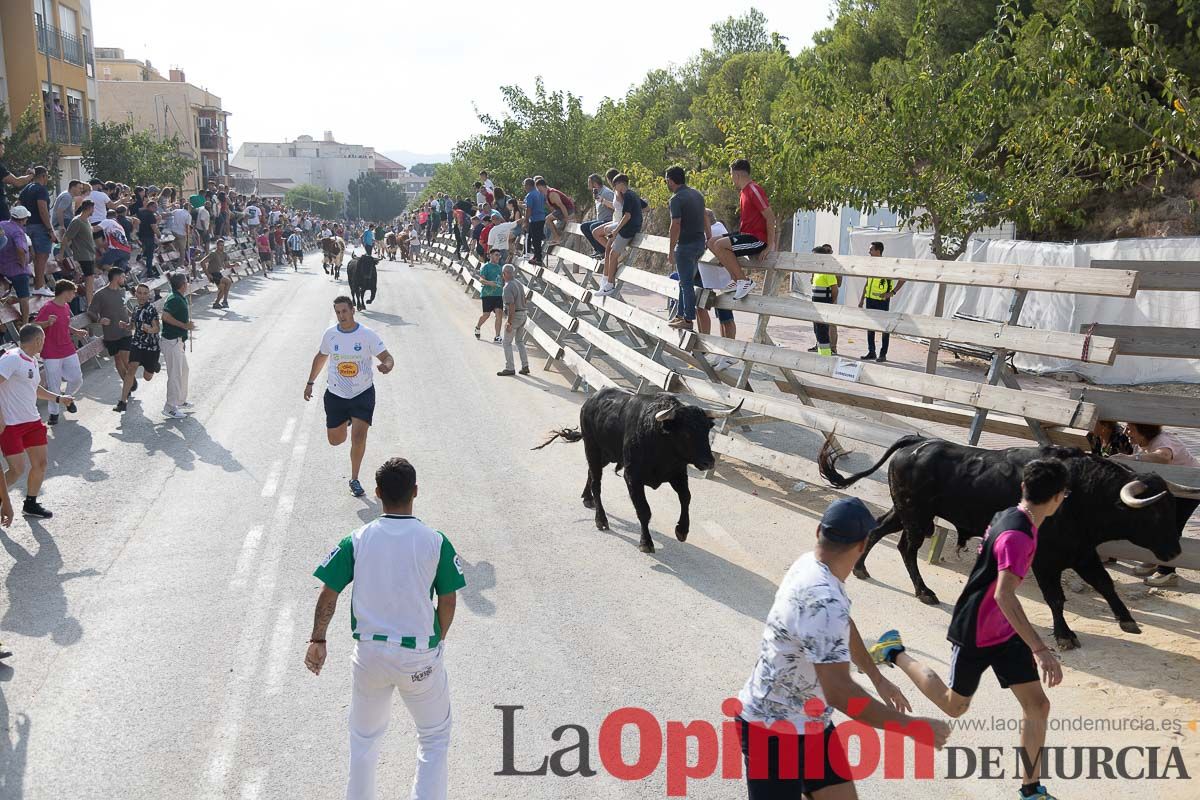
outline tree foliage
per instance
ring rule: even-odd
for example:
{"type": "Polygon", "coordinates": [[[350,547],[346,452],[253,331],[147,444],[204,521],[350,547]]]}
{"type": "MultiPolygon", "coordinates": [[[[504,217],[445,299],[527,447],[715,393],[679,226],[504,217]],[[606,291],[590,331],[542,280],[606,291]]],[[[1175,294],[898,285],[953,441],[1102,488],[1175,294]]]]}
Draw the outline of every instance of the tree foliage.
{"type": "Polygon", "coordinates": [[[326,218],[337,218],[342,216],[345,208],[345,195],[341,192],[334,192],[328,189],[312,184],[300,184],[287,191],[285,195],[285,204],[290,207],[314,212],[326,218]]]}
{"type": "MultiPolygon", "coordinates": [[[[41,134],[41,106],[39,102],[30,104],[12,126],[12,132],[2,138],[5,147],[4,164],[17,176],[23,175],[28,167],[43,165],[51,171],[51,184],[56,184],[60,175],[59,164],[60,150],[57,144],[45,142],[41,134]]],[[[0,102],[0,131],[9,129],[11,120],[7,106],[0,102]]],[[[10,204],[16,201],[19,190],[13,187],[5,186],[10,204]]]]}
{"type": "Polygon", "coordinates": [[[488,169],[504,187],[515,187],[526,175],[541,174],[559,188],[585,200],[584,182],[588,173],[616,166],[655,205],[667,198],[660,175],[673,162],[685,166],[718,215],[730,219],[737,200],[726,171],[733,158],[749,158],[755,178],[766,187],[781,223],[796,209],[888,207],[934,236],[934,252],[944,259],[961,254],[971,233],[1005,220],[1026,234],[1080,221],[1085,199],[1098,193],[1160,186],[1171,173],[1200,166],[1200,45],[1195,24],[1200,18],[1200,0],[982,0],[839,0],[831,26],[794,57],[757,9],[712,25],[712,43],[677,68],[653,70],[621,97],[603,99],[589,115],[577,96],[547,89],[540,79],[530,96],[515,87],[504,88],[505,108],[500,116],[479,115],[485,132],[459,143],[449,164],[438,165],[428,191],[469,197],[479,169],[488,169]]]}
{"type": "Polygon", "coordinates": [[[81,148],[82,163],[89,173],[103,180],[109,180],[135,185],[181,186],[189,172],[196,170],[197,162],[192,156],[182,152],[183,144],[178,137],[160,139],[150,132],[134,130],[129,122],[93,122],[88,140],[81,148]]]}
{"type": "Polygon", "coordinates": [[[415,164],[409,168],[409,173],[423,177],[432,177],[438,164],[434,163],[425,163],[424,162],[415,164]]]}
{"type": "Polygon", "coordinates": [[[406,205],[406,198],[400,186],[372,172],[368,172],[349,182],[346,203],[346,210],[350,216],[377,222],[383,222],[391,220],[402,212],[406,205]]]}

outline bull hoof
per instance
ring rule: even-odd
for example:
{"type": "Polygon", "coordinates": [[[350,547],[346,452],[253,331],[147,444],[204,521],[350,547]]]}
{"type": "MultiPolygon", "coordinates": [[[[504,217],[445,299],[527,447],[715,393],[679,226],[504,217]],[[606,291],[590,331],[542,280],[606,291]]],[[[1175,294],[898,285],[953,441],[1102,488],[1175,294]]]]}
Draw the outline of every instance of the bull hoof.
{"type": "Polygon", "coordinates": [[[595,500],[590,497],[584,497],[582,501],[583,506],[588,509],[595,509],[595,500]]]}
{"type": "Polygon", "coordinates": [[[870,578],[869,573],[865,567],[859,566],[856,565],[851,572],[856,578],[865,580],[870,578]]]}
{"type": "Polygon", "coordinates": [[[1078,637],[1075,634],[1071,633],[1065,636],[1055,635],[1056,646],[1061,651],[1073,650],[1081,647],[1078,637]]]}
{"type": "Polygon", "coordinates": [[[935,606],[939,604],[939,600],[933,592],[929,590],[916,592],[916,596],[921,603],[928,605],[935,606]]]}
{"type": "Polygon", "coordinates": [[[1141,634],[1141,627],[1133,620],[1128,620],[1124,621],[1120,621],[1119,626],[1122,631],[1133,634],[1141,634]]]}
{"type": "Polygon", "coordinates": [[[644,553],[651,554],[655,552],[654,546],[652,542],[640,542],[638,548],[640,552],[644,553]]]}
{"type": "Polygon", "coordinates": [[[609,530],[609,525],[607,520],[597,520],[596,525],[597,529],[601,531],[605,531],[609,530]]]}
{"type": "Polygon", "coordinates": [[[686,542],[689,533],[689,529],[683,526],[677,525],[675,529],[675,534],[678,541],[682,542],[686,542]]]}

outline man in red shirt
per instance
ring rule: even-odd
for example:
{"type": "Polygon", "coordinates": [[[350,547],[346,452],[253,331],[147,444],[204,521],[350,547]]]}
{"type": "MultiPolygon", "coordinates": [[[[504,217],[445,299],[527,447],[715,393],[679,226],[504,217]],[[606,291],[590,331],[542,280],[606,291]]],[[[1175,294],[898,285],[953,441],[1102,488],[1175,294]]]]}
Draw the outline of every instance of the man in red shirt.
{"type": "Polygon", "coordinates": [[[731,181],[739,191],[740,232],[712,238],[707,244],[708,248],[734,279],[724,290],[734,290],[734,299],[742,299],[754,289],[755,283],[747,278],[737,260],[739,256],[768,255],[775,252],[777,244],[775,226],[776,220],[764,190],[750,178],[750,165],[747,159],[737,159],[730,164],[731,181]]]}
{"type": "MultiPolygon", "coordinates": [[[[45,339],[41,354],[45,367],[46,387],[56,395],[64,380],[67,385],[67,395],[75,395],[82,387],[83,380],[81,365],[72,335],[82,338],[89,336],[87,330],[71,328],[70,323],[72,315],[70,304],[75,298],[77,291],[76,284],[69,280],[59,280],[53,285],[54,297],[42,306],[36,317],[36,322],[45,332],[45,339]]],[[[73,413],[77,410],[73,401],[63,404],[51,400],[48,405],[49,416],[48,425],[56,425],[63,410],[73,413]]]]}

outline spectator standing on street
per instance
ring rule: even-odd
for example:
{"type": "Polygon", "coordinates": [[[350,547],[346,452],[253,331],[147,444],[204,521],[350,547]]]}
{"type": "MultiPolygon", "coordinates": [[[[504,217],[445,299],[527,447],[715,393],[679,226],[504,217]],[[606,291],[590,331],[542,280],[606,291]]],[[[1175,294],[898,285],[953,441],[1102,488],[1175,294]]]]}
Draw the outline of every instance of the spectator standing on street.
{"type": "Polygon", "coordinates": [[[187,399],[189,373],[186,346],[189,333],[195,329],[195,324],[190,319],[189,302],[182,292],[187,285],[187,277],[181,273],[172,273],[169,278],[171,293],[164,304],[162,312],[162,324],[160,345],[166,368],[167,376],[166,401],[163,410],[165,416],[172,419],[180,419],[186,417],[185,410],[193,406],[187,399]]]}
{"type": "MultiPolygon", "coordinates": [[[[37,324],[45,330],[45,338],[40,352],[45,368],[45,386],[56,395],[64,380],[67,385],[67,395],[74,396],[83,386],[82,368],[72,336],[87,338],[88,331],[71,327],[72,312],[70,306],[76,295],[77,287],[71,280],[60,280],[55,283],[53,297],[42,306],[36,317],[37,324]]],[[[72,399],[64,406],[53,400],[48,405],[48,425],[56,425],[63,410],[72,413],[76,413],[76,407],[72,399]]]]}
{"type": "Polygon", "coordinates": [[[693,330],[696,314],[696,301],[695,288],[699,259],[704,254],[711,231],[706,214],[705,200],[701,193],[686,184],[686,174],[682,166],[672,166],[665,172],[665,180],[668,188],[672,193],[669,203],[671,220],[669,236],[668,263],[679,271],[679,300],[676,318],[669,323],[672,328],[693,330]]]}
{"type": "Polygon", "coordinates": [[[138,367],[142,367],[144,380],[150,381],[156,373],[160,371],[160,350],[159,335],[161,328],[160,317],[147,284],[139,283],[135,290],[137,308],[133,313],[131,322],[132,340],[128,358],[129,366],[123,381],[120,399],[113,410],[123,413],[127,408],[127,401],[137,385],[136,376],[138,367]]]}
{"type": "Polygon", "coordinates": [[[89,198],[80,204],[77,214],[68,226],[63,243],[64,250],[76,261],[83,276],[86,302],[90,305],[94,289],[93,282],[96,257],[96,248],[92,225],[89,218],[93,207],[92,202],[89,198]]]}
{"type": "Polygon", "coordinates": [[[138,235],[146,267],[146,277],[156,277],[160,274],[154,263],[154,257],[159,233],[156,201],[150,200],[137,212],[138,226],[138,235]]]}
{"type": "Polygon", "coordinates": [[[628,185],[628,177],[621,172],[612,180],[615,193],[614,209],[620,204],[621,212],[619,217],[614,210],[613,234],[608,247],[604,276],[596,293],[601,296],[611,295],[616,291],[614,282],[618,263],[636,235],[640,233],[643,222],[644,201],[628,185]]]}
{"type": "Polygon", "coordinates": [[[194,209],[195,215],[195,228],[199,237],[201,250],[202,253],[207,253],[209,248],[211,220],[211,214],[206,203],[205,203],[194,209]]]}
{"type": "MultiPolygon", "coordinates": [[[[18,205],[11,208],[10,217],[0,221],[0,231],[6,240],[0,250],[0,275],[7,279],[12,286],[16,301],[19,306],[21,323],[29,322],[30,315],[31,282],[27,267],[30,257],[28,240],[25,234],[25,226],[31,214],[24,206],[18,205]]],[[[0,197],[4,193],[0,185],[0,197]]]]}
{"type": "Polygon", "coordinates": [[[183,268],[190,264],[189,253],[189,244],[191,239],[192,223],[191,212],[185,203],[180,203],[172,210],[168,219],[168,229],[174,238],[171,246],[179,253],[178,267],[183,268]]]}
{"type": "Polygon", "coordinates": [[[256,241],[259,233],[259,228],[262,222],[261,218],[262,214],[261,209],[257,206],[257,197],[252,197],[243,210],[244,220],[248,235],[252,241],[256,241]]]}
{"type": "Polygon", "coordinates": [[[532,253],[531,263],[538,266],[544,266],[543,253],[543,242],[545,235],[545,222],[547,214],[545,197],[537,188],[533,178],[526,178],[523,183],[526,194],[524,202],[525,206],[524,214],[528,236],[528,251],[532,253]]]}
{"type": "Polygon", "coordinates": [[[108,282],[106,286],[95,292],[92,302],[88,305],[87,314],[92,321],[101,324],[103,342],[108,353],[113,359],[114,367],[122,384],[129,369],[129,354],[132,344],[132,336],[129,311],[126,303],[125,272],[118,267],[111,267],[107,274],[108,282]]]}
{"type": "MultiPolygon", "coordinates": [[[[905,283],[903,279],[896,281],[890,279],[872,277],[867,279],[858,305],[861,309],[865,305],[866,309],[886,311],[890,309],[890,301],[905,283]]],[[[865,361],[875,360],[879,363],[886,363],[891,334],[883,332],[881,346],[876,356],[876,334],[874,330],[867,330],[868,351],[861,359],[865,361]]],[[[879,241],[873,241],[869,249],[869,256],[876,258],[882,257],[885,245],[879,241]]]]}
{"type": "Polygon", "coordinates": [[[737,159],[730,164],[730,176],[734,185],[739,191],[740,233],[716,237],[708,243],[708,248],[731,274],[733,280],[726,290],[733,289],[734,299],[742,299],[753,290],[755,283],[746,277],[738,261],[739,256],[751,256],[761,254],[765,257],[775,252],[777,246],[775,225],[776,221],[765,192],[750,176],[751,170],[749,160],[737,159]]]}
{"type": "Polygon", "coordinates": [[[593,246],[593,257],[603,259],[605,248],[593,234],[594,230],[611,222],[613,217],[613,210],[614,192],[604,185],[603,179],[597,174],[593,172],[587,180],[595,202],[595,219],[582,223],[580,227],[584,238],[593,246]]]}
{"type": "Polygon", "coordinates": [[[350,764],[346,798],[365,800],[377,797],[376,772],[383,737],[390,721],[393,691],[399,692],[417,730],[418,748],[411,797],[421,800],[446,800],[448,793],[448,755],[452,717],[447,675],[443,662],[443,643],[455,618],[456,592],[464,587],[463,562],[446,536],[424,524],[413,515],[418,489],[415,470],[406,459],[392,457],[376,471],[376,492],[384,514],[341,540],[313,574],[321,583],[305,665],[315,675],[319,675],[327,657],[327,628],[336,611],[339,594],[353,581],[350,621],[355,644],[352,659],[353,686],[349,712],[350,764]]]}
{"type": "MultiPolygon", "coordinates": [[[[1200,463],[1177,436],[1164,431],[1161,425],[1130,422],[1127,427],[1130,439],[1135,446],[1134,459],[1145,462],[1195,468],[1200,467],[1200,463]]],[[[1175,586],[1179,581],[1174,567],[1145,562],[1134,569],[1134,575],[1144,576],[1144,584],[1159,587],[1175,586]]],[[[1181,497],[1171,497],[1175,504],[1175,519],[1178,532],[1181,536],[1190,518],[1200,504],[1200,500],[1181,497]]]]}
{"type": "Polygon", "coordinates": [[[489,316],[495,316],[495,335],[493,340],[496,344],[501,342],[501,320],[503,305],[503,293],[501,251],[497,249],[492,249],[489,254],[489,259],[482,267],[479,274],[479,278],[482,288],[480,292],[482,308],[482,315],[478,320],[474,330],[475,339],[480,339],[482,325],[486,322],[489,316]]]}
{"type": "Polygon", "coordinates": [[[0,357],[0,414],[3,418],[4,428],[0,435],[0,449],[9,465],[4,477],[5,500],[1,501],[0,516],[12,517],[11,505],[7,498],[7,489],[13,486],[28,471],[23,515],[50,519],[54,515],[37,502],[47,465],[47,430],[37,407],[37,399],[43,399],[59,404],[74,405],[74,397],[56,394],[41,386],[37,357],[42,351],[47,336],[40,326],[30,323],[19,330],[19,347],[0,357]]]}
{"type": "Polygon", "coordinates": [[[46,266],[54,245],[59,240],[55,234],[50,209],[51,200],[47,188],[49,173],[45,166],[35,166],[33,172],[33,178],[20,192],[18,202],[32,214],[25,229],[32,243],[34,265],[33,294],[43,296],[52,296],[53,292],[46,286],[46,266]]]}
{"type": "Polygon", "coordinates": [[[521,366],[519,374],[529,375],[528,356],[524,340],[525,327],[528,319],[527,310],[526,287],[516,278],[514,265],[506,264],[501,268],[504,285],[502,298],[506,318],[503,345],[505,357],[505,368],[498,373],[499,376],[514,376],[514,366],[513,345],[515,341],[520,356],[521,366]]]}
{"type": "Polygon", "coordinates": [[[276,223],[271,230],[271,243],[275,266],[285,266],[284,255],[284,237],[281,224],[276,223]]]}
{"type": "Polygon", "coordinates": [[[228,295],[233,282],[228,274],[229,264],[229,259],[224,247],[224,239],[218,239],[214,250],[207,254],[202,260],[200,265],[217,289],[217,293],[212,306],[213,309],[228,309],[228,295]]]}
{"type": "MultiPolygon", "coordinates": [[[[815,303],[836,305],[841,284],[841,276],[827,273],[813,273],[811,280],[811,300],[815,303]]],[[[837,353],[837,330],[836,326],[813,322],[813,329],[818,343],[809,351],[829,356],[837,353]]],[[[825,244],[813,248],[812,253],[820,255],[832,255],[832,245],[825,244]]]]}

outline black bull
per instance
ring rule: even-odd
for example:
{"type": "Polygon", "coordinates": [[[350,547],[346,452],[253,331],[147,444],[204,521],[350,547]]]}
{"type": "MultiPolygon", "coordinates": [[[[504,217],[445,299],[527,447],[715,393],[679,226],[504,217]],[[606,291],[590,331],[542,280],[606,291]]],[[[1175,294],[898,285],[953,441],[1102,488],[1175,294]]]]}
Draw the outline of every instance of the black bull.
{"type": "Polygon", "coordinates": [[[601,478],[605,466],[615,462],[618,473],[621,469],[641,527],[639,550],[653,554],[654,545],[649,533],[650,509],[645,492],[646,485],[654,489],[668,482],[678,495],[681,511],[674,533],[679,541],[686,541],[690,526],[689,513],[690,494],[687,472],[689,463],[702,471],[709,469],[715,464],[709,441],[714,418],[727,415],[737,410],[709,411],[682,403],[670,394],[640,395],[614,388],[606,388],[591,396],[581,407],[579,428],[557,430],[545,443],[533,449],[541,449],[560,437],[569,442],[583,441],[588,465],[588,478],[582,493],[583,506],[594,509],[596,529],[607,531],[609,524],[601,499],[601,478]]]}
{"type": "Polygon", "coordinates": [[[1057,645],[1066,650],[1080,645],[1063,616],[1062,572],[1071,567],[1103,596],[1126,632],[1141,633],[1119,596],[1095,549],[1101,542],[1126,539],[1153,552],[1160,561],[1170,561],[1179,555],[1181,531],[1196,503],[1171,496],[1170,490],[1188,491],[1152,473],[1140,474],[1123,465],[1067,447],[1015,448],[991,451],[918,436],[906,436],[895,442],[875,465],[860,473],[843,477],[835,468],[840,454],[828,442],[818,458],[821,475],[835,487],[845,488],[876,471],[890,457],[888,480],[894,507],[881,517],[853,574],[867,579],[865,560],[872,546],[889,533],[901,532],[899,549],[919,599],[930,605],[939,601],[922,579],[917,566],[917,550],[933,532],[935,516],[954,525],[960,550],[969,538],[983,535],[993,514],[1019,502],[1021,473],[1025,463],[1040,457],[1055,457],[1066,463],[1070,476],[1070,494],[1060,510],[1041,526],[1032,570],[1052,614],[1057,645]]]}
{"type": "Polygon", "coordinates": [[[365,310],[367,304],[373,303],[377,292],[377,265],[379,261],[372,256],[364,254],[352,260],[349,264],[347,270],[347,277],[352,299],[355,303],[357,310],[365,310]],[[372,297],[364,302],[365,294],[369,290],[372,297]]]}

